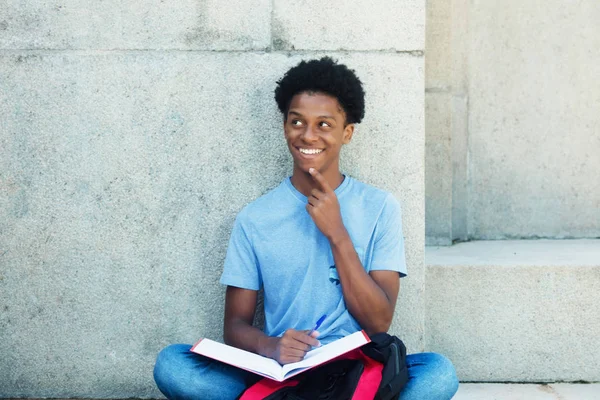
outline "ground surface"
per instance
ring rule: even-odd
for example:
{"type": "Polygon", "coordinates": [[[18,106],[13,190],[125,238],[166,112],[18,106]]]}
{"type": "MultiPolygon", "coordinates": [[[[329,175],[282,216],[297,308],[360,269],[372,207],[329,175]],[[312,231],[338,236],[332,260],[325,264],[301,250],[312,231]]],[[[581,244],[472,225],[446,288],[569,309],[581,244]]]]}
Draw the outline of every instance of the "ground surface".
{"type": "MultiPolygon", "coordinates": [[[[590,384],[492,384],[470,384],[462,383],[454,400],[600,400],[600,383],[590,384]]],[[[27,399],[30,400],[42,400],[40,399],[27,399]]],[[[85,400],[83,399],[71,399],[74,400],[85,400]]],[[[54,399],[57,400],[67,400],[65,399],[54,399]]],[[[16,400],[14,399],[4,399],[7,400],[16,400]]]]}
{"type": "Polygon", "coordinates": [[[600,400],[600,383],[595,384],[549,384],[545,385],[529,384],[461,384],[459,391],[453,400],[600,400]]]}

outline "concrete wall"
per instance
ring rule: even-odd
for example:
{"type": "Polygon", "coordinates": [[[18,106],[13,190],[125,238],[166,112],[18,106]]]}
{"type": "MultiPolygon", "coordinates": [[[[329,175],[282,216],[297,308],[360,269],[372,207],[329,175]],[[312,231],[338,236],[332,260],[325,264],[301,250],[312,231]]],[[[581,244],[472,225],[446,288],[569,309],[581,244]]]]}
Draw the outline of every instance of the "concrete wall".
{"type": "Polygon", "coordinates": [[[428,23],[426,53],[427,155],[426,159],[427,195],[426,229],[428,244],[449,244],[455,239],[558,238],[600,238],[600,181],[594,178],[600,169],[600,119],[597,112],[600,105],[600,55],[596,50],[600,44],[600,3],[594,0],[585,0],[573,5],[563,1],[503,2],[487,1],[467,2],[463,0],[444,1],[432,0],[427,3],[428,23]]]}
{"type": "Polygon", "coordinates": [[[301,59],[330,54],[354,68],[367,86],[367,116],[343,155],[344,170],[358,178],[392,191],[402,203],[410,277],[404,280],[393,331],[402,334],[412,352],[423,349],[424,138],[423,93],[424,2],[333,3],[284,1],[226,2],[189,0],[176,3],[142,2],[81,2],[72,0],[58,3],[28,1],[0,8],[0,397],[158,397],[151,375],[155,356],[162,347],[172,342],[191,342],[203,336],[220,339],[223,307],[223,288],[217,284],[234,215],[247,203],[274,186],[289,173],[291,164],[282,138],[281,120],[271,95],[280,74],[301,59]]]}
{"type": "Polygon", "coordinates": [[[442,247],[428,247],[426,251],[426,348],[443,353],[453,360],[461,381],[508,382],[600,381],[600,344],[597,339],[600,328],[600,303],[597,298],[600,288],[600,240],[581,239],[577,240],[555,240],[477,241],[442,247]]]}
{"type": "Polygon", "coordinates": [[[468,9],[468,0],[439,1],[431,0],[427,2],[426,57],[426,76],[425,80],[426,104],[426,154],[425,158],[426,172],[426,236],[428,245],[450,245],[454,239],[467,239],[467,169],[468,85],[468,77],[466,69],[466,38],[468,23],[466,16],[468,9]]]}
{"type": "Polygon", "coordinates": [[[426,63],[426,243],[433,246],[426,248],[425,311],[425,348],[443,353],[452,359],[462,381],[522,382],[599,381],[600,361],[597,336],[600,325],[598,299],[600,280],[600,159],[600,52],[600,2],[584,0],[574,4],[563,1],[503,1],[431,0],[427,2],[426,63]],[[524,240],[545,238],[577,240],[524,240]],[[449,246],[457,241],[470,241],[449,246]]]}

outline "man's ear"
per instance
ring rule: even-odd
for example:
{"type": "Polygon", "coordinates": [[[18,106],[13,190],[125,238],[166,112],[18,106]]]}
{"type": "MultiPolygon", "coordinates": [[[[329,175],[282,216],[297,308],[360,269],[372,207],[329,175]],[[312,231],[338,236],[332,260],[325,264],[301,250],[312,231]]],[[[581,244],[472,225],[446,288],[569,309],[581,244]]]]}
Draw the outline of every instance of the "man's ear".
{"type": "Polygon", "coordinates": [[[347,144],[351,141],[354,131],[355,125],[353,124],[349,124],[344,127],[343,140],[343,144],[347,144]]]}

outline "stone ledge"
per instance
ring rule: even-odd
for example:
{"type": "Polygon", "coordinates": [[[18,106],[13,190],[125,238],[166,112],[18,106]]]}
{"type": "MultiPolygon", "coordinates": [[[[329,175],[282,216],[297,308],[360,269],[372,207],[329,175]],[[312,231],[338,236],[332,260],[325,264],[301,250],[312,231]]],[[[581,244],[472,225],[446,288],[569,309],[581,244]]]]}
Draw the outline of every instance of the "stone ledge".
{"type": "Polygon", "coordinates": [[[478,241],[466,242],[446,247],[426,247],[425,262],[427,266],[516,266],[593,266],[600,267],[600,239],[550,240],[543,240],[510,240],[478,241]]]}
{"type": "Polygon", "coordinates": [[[510,382],[600,381],[600,344],[596,338],[600,329],[600,304],[596,297],[600,290],[600,240],[538,240],[534,241],[493,241],[471,242],[444,248],[426,248],[425,319],[426,349],[446,354],[455,363],[460,379],[464,381],[510,382]]]}

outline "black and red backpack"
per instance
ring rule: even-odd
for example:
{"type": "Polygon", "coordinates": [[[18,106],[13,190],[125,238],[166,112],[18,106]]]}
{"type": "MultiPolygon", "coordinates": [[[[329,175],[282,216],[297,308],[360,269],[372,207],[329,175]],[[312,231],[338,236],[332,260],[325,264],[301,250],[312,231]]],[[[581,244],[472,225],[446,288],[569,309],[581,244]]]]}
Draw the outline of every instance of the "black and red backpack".
{"type": "Polygon", "coordinates": [[[247,388],[237,399],[241,400],[372,400],[395,400],[399,398],[399,393],[408,380],[408,372],[406,364],[406,348],[401,340],[386,333],[379,333],[371,336],[371,342],[362,347],[330,361],[323,365],[296,376],[283,382],[277,382],[267,378],[261,379],[247,388]]]}

